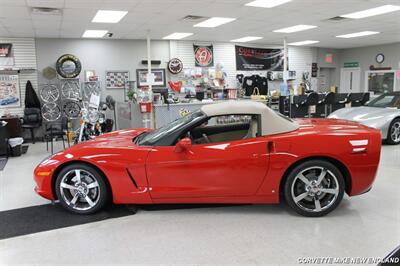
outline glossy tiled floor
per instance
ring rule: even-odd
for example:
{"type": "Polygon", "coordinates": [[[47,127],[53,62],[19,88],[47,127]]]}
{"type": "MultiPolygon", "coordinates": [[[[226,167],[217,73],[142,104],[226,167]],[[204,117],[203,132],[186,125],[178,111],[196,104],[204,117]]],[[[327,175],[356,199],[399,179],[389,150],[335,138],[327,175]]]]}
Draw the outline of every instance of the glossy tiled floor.
{"type": "MultiPolygon", "coordinates": [[[[345,197],[338,209],[326,217],[315,219],[304,218],[286,210],[285,206],[240,206],[211,208],[140,211],[137,215],[13,238],[0,241],[0,265],[9,264],[35,264],[39,265],[70,264],[183,264],[278,264],[295,265],[300,257],[318,256],[341,257],[383,257],[400,243],[400,147],[384,146],[378,177],[373,190],[364,195],[352,198],[345,197]]],[[[46,203],[33,193],[32,169],[46,154],[44,145],[40,143],[31,146],[28,154],[20,158],[11,158],[5,169],[0,175],[0,210],[11,209],[46,203]]]]}

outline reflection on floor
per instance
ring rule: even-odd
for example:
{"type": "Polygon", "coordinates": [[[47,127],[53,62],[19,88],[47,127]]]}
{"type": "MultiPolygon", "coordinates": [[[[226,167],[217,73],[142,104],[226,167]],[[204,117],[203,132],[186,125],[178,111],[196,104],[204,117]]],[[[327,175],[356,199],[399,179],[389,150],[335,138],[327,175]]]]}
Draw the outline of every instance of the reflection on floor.
{"type": "MultiPolygon", "coordinates": [[[[299,258],[320,256],[339,257],[383,257],[400,243],[400,179],[400,146],[384,146],[380,168],[375,186],[369,193],[353,198],[345,197],[338,209],[326,217],[316,219],[300,217],[287,209],[284,205],[251,205],[218,207],[206,206],[199,208],[188,208],[184,206],[164,208],[147,208],[139,210],[137,214],[38,233],[0,240],[0,265],[7,264],[147,264],[285,264],[292,265],[297,264],[299,258]]],[[[0,172],[0,211],[49,203],[33,193],[32,170],[47,155],[44,143],[37,143],[29,148],[28,154],[23,157],[10,159],[4,171],[0,172]]],[[[44,219],[53,219],[50,215],[44,219]]],[[[0,218],[0,224],[5,221],[0,218]]]]}

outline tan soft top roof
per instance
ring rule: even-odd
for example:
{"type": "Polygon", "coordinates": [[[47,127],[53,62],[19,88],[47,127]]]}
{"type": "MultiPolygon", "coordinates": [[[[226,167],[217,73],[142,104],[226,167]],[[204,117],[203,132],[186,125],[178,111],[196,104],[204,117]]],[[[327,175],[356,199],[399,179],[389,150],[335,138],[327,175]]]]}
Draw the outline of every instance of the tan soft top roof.
{"type": "Polygon", "coordinates": [[[262,135],[269,135],[282,133],[289,132],[296,130],[299,128],[298,124],[290,121],[282,117],[276,113],[271,109],[264,104],[259,102],[249,101],[228,101],[214,104],[204,105],[200,110],[208,116],[232,115],[237,114],[256,114],[261,116],[262,135]]]}

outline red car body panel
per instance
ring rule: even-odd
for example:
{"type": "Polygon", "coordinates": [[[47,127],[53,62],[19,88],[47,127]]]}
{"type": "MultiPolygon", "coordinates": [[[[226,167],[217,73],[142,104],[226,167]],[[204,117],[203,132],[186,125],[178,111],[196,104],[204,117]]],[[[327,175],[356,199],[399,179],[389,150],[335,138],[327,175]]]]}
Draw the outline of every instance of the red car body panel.
{"type": "Polygon", "coordinates": [[[280,190],[282,178],[290,171],[290,167],[305,159],[312,158],[326,158],[341,166],[347,175],[348,186],[345,191],[351,196],[362,194],[371,188],[375,178],[380,158],[381,140],[379,131],[350,121],[326,119],[298,119],[300,128],[292,132],[235,141],[195,145],[188,151],[177,153],[174,147],[147,147],[135,145],[131,140],[146,129],[125,130],[103,135],[95,140],[76,145],[51,157],[37,166],[34,173],[34,177],[37,184],[36,192],[47,199],[55,200],[53,185],[57,171],[66,164],[79,161],[93,165],[103,172],[110,186],[114,203],[121,204],[182,203],[278,203],[280,199],[280,190]],[[363,151],[356,150],[351,141],[369,140],[363,151]]]}

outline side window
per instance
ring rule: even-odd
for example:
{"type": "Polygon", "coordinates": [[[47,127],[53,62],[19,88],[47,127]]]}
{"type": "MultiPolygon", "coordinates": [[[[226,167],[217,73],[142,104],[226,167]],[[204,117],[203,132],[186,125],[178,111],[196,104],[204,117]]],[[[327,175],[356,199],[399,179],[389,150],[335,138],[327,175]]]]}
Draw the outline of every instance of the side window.
{"type": "Polygon", "coordinates": [[[188,135],[192,138],[193,144],[201,144],[222,142],[239,140],[249,138],[253,138],[258,136],[259,130],[259,122],[258,115],[231,115],[227,116],[220,116],[212,117],[205,122],[201,125],[191,129],[188,135]]]}

